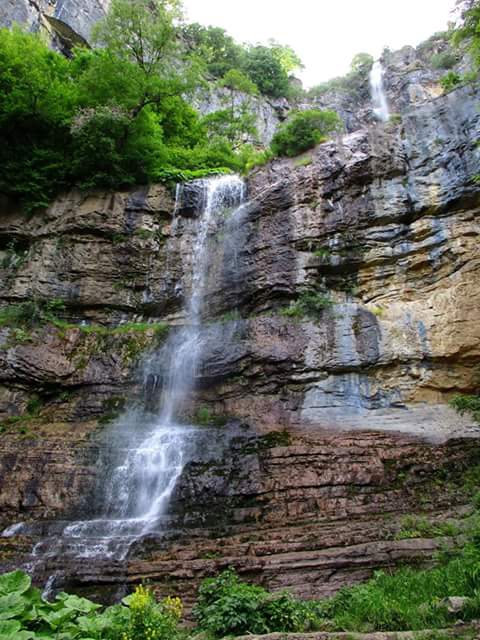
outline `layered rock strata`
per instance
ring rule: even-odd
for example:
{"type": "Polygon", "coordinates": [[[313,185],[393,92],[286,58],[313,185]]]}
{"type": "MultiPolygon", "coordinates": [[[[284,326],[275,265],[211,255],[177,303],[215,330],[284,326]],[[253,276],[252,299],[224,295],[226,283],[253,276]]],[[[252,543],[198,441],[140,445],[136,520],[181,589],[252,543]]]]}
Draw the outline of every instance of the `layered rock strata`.
{"type": "MultiPolygon", "coordinates": [[[[287,587],[305,597],[320,597],[371,574],[374,569],[414,559],[428,563],[443,540],[395,540],[406,513],[425,512],[431,520],[455,519],[461,527],[469,508],[464,479],[478,459],[478,425],[468,416],[460,417],[446,404],[454,393],[478,391],[479,326],[478,186],[473,177],[480,172],[478,95],[465,88],[406,114],[401,124],[368,128],[322,145],[298,160],[277,161],[255,172],[249,180],[250,202],[209,241],[219,246],[208,276],[205,360],[197,378],[197,391],[185,411],[191,415],[205,407],[211,420],[214,446],[201,449],[180,479],[171,506],[169,536],[137,543],[126,563],[79,564],[67,568],[66,584],[87,592],[118,593],[119,586],[149,578],[162,593],[177,591],[191,603],[198,580],[229,565],[272,589],[287,587]]],[[[5,202],[0,222],[2,278],[0,298],[3,309],[30,301],[60,300],[60,319],[32,329],[5,326],[1,329],[0,408],[4,430],[0,445],[2,488],[1,519],[4,526],[22,520],[37,521],[40,534],[44,521],[94,513],[100,458],[110,442],[98,417],[112,417],[129,397],[143,403],[142,379],[137,366],[143,351],[153,354],[162,336],[138,323],[182,324],[182,299],[191,286],[191,248],[201,188],[193,183],[175,209],[174,194],[161,186],[114,194],[68,194],[26,223],[23,214],[5,202]],[[125,332],[115,333],[115,327],[129,321],[125,332]]],[[[2,545],[3,568],[19,563],[32,541],[10,538],[2,545]]],[[[60,567],[55,557],[43,570],[52,573],[60,567]]]]}

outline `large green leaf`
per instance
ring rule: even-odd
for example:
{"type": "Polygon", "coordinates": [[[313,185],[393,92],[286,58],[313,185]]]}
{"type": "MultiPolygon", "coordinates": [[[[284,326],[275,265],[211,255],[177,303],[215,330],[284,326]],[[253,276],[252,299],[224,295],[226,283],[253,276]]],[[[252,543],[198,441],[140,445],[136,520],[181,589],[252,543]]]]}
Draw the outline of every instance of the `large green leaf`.
{"type": "Polygon", "coordinates": [[[35,640],[36,636],[32,631],[21,630],[9,635],[0,634],[0,640],[35,640]]]}
{"type": "Polygon", "coordinates": [[[18,570],[13,572],[7,573],[0,575],[0,595],[5,595],[11,593],[17,593],[22,594],[29,590],[31,583],[31,578],[22,571],[18,570]]]}
{"type": "Polygon", "coordinates": [[[75,595],[67,595],[69,596],[63,599],[63,603],[66,608],[75,611],[83,613],[90,613],[100,608],[101,605],[96,604],[89,600],[75,595]]]}
{"type": "Polygon", "coordinates": [[[0,621],[0,635],[6,635],[11,634],[17,632],[21,629],[21,623],[17,621],[7,620],[4,621],[0,621]]]}
{"type": "Polygon", "coordinates": [[[73,610],[65,608],[59,611],[48,611],[48,610],[40,612],[39,616],[41,620],[45,621],[52,629],[56,630],[61,626],[74,617],[75,613],[73,610]]]}
{"type": "Polygon", "coordinates": [[[0,597],[0,620],[5,620],[13,618],[21,617],[29,607],[28,601],[19,593],[11,593],[0,597]]]}

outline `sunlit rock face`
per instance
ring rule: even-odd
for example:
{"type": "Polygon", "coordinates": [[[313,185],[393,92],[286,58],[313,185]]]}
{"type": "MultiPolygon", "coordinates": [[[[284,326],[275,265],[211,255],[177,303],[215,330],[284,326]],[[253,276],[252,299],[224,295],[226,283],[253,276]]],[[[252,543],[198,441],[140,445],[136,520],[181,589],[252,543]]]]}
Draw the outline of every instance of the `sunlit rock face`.
{"type": "MultiPolygon", "coordinates": [[[[229,565],[272,588],[288,587],[308,598],[323,595],[370,575],[373,569],[409,559],[429,560],[438,543],[428,540],[394,541],[403,514],[423,508],[432,518],[461,517],[467,498],[459,488],[463,471],[478,460],[478,428],[468,416],[459,417],[446,404],[454,393],[474,393],[478,387],[479,329],[478,184],[471,178],[480,172],[478,95],[466,88],[405,112],[402,122],[368,127],[318,147],[299,159],[276,161],[250,175],[248,203],[207,237],[212,260],[206,275],[202,335],[204,358],[196,373],[195,391],[184,410],[186,419],[205,407],[218,430],[185,468],[172,498],[170,536],[139,541],[125,565],[106,562],[94,567],[79,563],[66,567],[68,587],[107,593],[147,575],[164,593],[174,587],[190,602],[199,579],[229,565]],[[290,305],[298,304],[307,291],[324,302],[292,315],[290,305]]],[[[62,317],[70,322],[115,325],[125,320],[184,323],[183,304],[192,287],[192,251],[199,206],[197,185],[191,185],[175,208],[175,193],[160,185],[116,194],[65,194],[45,212],[28,219],[11,205],[3,202],[0,223],[1,306],[36,299],[63,299],[62,317]]],[[[1,521],[4,526],[20,520],[64,518],[94,509],[99,455],[110,446],[99,418],[112,418],[128,397],[145,402],[138,365],[142,353],[155,353],[160,340],[153,329],[141,334],[101,335],[63,326],[38,328],[22,335],[5,326],[0,333],[0,419],[29,414],[28,422],[11,424],[0,440],[1,521]],[[34,396],[41,398],[41,408],[32,409],[34,396]]],[[[14,565],[31,542],[10,537],[3,545],[2,567],[14,565]]],[[[49,565],[52,572],[61,567],[58,557],[49,565]]]]}

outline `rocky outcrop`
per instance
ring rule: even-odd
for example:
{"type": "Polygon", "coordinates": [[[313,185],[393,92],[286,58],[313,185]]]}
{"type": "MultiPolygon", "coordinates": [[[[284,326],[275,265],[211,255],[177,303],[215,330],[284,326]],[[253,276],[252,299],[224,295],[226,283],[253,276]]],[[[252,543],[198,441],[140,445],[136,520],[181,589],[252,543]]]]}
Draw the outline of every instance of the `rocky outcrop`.
{"type": "MultiPolygon", "coordinates": [[[[463,74],[471,71],[470,59],[464,48],[454,49],[450,43],[448,34],[438,33],[417,47],[406,46],[396,52],[385,48],[380,60],[384,71],[384,87],[390,112],[395,120],[399,120],[403,114],[414,108],[425,105],[444,93],[440,81],[450,70],[463,74]]],[[[343,83],[341,87],[334,85],[310,100],[300,108],[311,108],[312,105],[318,108],[332,109],[340,115],[344,123],[345,130],[350,133],[363,127],[376,123],[371,97],[368,73],[343,83]]]]}
{"type": "Polygon", "coordinates": [[[0,8],[0,25],[9,27],[16,23],[25,26],[32,31],[43,31],[50,37],[53,47],[68,54],[73,46],[89,42],[91,31],[94,24],[104,16],[110,4],[110,0],[6,0],[0,8]]]}
{"type": "MultiPolygon", "coordinates": [[[[443,539],[398,539],[404,514],[423,511],[432,520],[455,519],[461,532],[469,501],[464,476],[478,459],[479,428],[469,416],[460,417],[446,404],[453,393],[478,390],[479,329],[478,184],[472,178],[480,172],[478,95],[463,88],[404,114],[402,123],[367,128],[322,145],[298,160],[277,160],[249,177],[249,202],[209,237],[216,259],[208,273],[203,365],[196,375],[197,391],[186,411],[190,418],[201,407],[209,419],[201,445],[179,481],[171,506],[168,537],[148,537],[132,548],[127,562],[75,563],[67,570],[66,586],[104,594],[148,577],[161,593],[177,591],[191,604],[199,580],[227,566],[234,566],[245,576],[274,589],[287,587],[303,597],[320,597],[369,576],[374,569],[414,559],[427,564],[443,539]]],[[[126,396],[143,401],[136,366],[141,349],[150,350],[149,371],[161,378],[164,365],[155,332],[109,334],[125,321],[182,324],[182,300],[191,287],[191,259],[200,184],[188,186],[175,207],[173,194],[161,185],[114,194],[67,194],[26,225],[21,213],[5,203],[0,223],[2,258],[1,309],[33,300],[62,300],[58,321],[32,329],[4,326],[0,335],[0,408],[5,431],[0,442],[3,524],[37,520],[39,536],[48,519],[95,514],[95,483],[101,479],[100,458],[110,451],[110,432],[97,422],[100,415],[112,418],[126,396]]],[[[4,543],[3,568],[19,562],[30,542],[19,536],[4,543]]],[[[39,571],[43,577],[59,568],[55,556],[39,571]]]]}

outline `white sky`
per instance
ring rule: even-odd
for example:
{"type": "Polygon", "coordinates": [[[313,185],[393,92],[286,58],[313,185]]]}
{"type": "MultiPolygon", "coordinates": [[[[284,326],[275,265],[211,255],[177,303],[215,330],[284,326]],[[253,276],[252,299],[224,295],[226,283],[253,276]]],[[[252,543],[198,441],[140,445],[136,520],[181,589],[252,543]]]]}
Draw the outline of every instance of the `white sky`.
{"type": "Polygon", "coordinates": [[[396,50],[407,44],[416,45],[434,33],[446,29],[456,0],[183,0],[189,21],[223,27],[239,42],[266,42],[271,38],[293,47],[301,57],[306,67],[301,76],[306,86],[310,86],[347,72],[354,54],[365,51],[379,58],[384,45],[396,50]]]}

